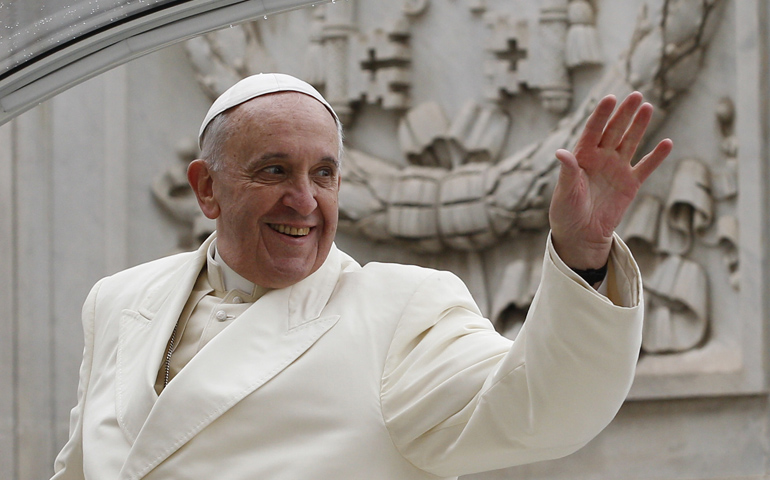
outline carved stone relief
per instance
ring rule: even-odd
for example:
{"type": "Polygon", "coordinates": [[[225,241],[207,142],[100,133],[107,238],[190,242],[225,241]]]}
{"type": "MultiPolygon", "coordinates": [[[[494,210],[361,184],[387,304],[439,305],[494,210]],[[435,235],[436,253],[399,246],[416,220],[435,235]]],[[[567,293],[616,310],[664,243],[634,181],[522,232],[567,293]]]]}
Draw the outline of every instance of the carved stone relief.
{"type": "MultiPolygon", "coordinates": [[[[540,255],[499,253],[518,249],[547,233],[547,210],[559,165],[552,153],[559,148],[571,148],[595,102],[609,92],[620,97],[638,89],[657,110],[656,122],[661,122],[693,83],[725,0],[671,0],[641,9],[626,52],[613,64],[603,66],[601,79],[573,105],[573,73],[583,67],[595,68],[604,59],[595,22],[600,3],[583,0],[540,0],[534,15],[519,15],[484,0],[471,0],[439,8],[465,8],[468,22],[483,22],[485,35],[483,80],[476,98],[467,98],[453,111],[431,99],[414,100],[414,32],[440,7],[427,0],[406,0],[394,4],[378,26],[364,25],[357,18],[357,2],[348,0],[314,8],[307,17],[308,41],[304,77],[323,91],[349,129],[354,128],[363,105],[372,105],[398,116],[397,141],[402,158],[397,161],[356,146],[347,145],[340,199],[340,229],[347,234],[412,253],[425,264],[447,268],[457,267],[485,313],[508,335],[514,336],[533,295],[540,275],[540,255]],[[524,147],[511,148],[509,141],[517,115],[509,108],[514,97],[537,95],[543,109],[561,118],[550,133],[524,147]]],[[[724,267],[736,292],[739,286],[737,218],[716,207],[737,200],[737,153],[732,105],[727,98],[718,104],[717,121],[723,137],[721,165],[698,158],[673,159],[678,164],[666,198],[643,194],[632,208],[620,232],[633,248],[648,250],[643,269],[649,311],[643,347],[648,355],[676,354],[701,347],[710,340],[709,272],[693,252],[693,245],[723,251],[724,267]]],[[[196,38],[186,46],[204,91],[215,97],[241,76],[281,68],[279,52],[269,52],[262,42],[262,21],[196,38]]],[[[152,188],[160,203],[182,221],[192,225],[198,220],[181,204],[179,174],[166,171],[152,188]]]]}
{"type": "Polygon", "coordinates": [[[723,137],[722,152],[725,157],[724,166],[714,171],[702,160],[687,158],[679,160],[665,200],[650,196],[641,197],[632,209],[622,231],[623,236],[632,246],[642,244],[657,254],[647,267],[654,270],[645,283],[648,301],[643,348],[648,353],[673,353],[687,351],[707,342],[710,322],[708,300],[711,295],[705,268],[692,253],[695,243],[723,250],[723,261],[733,289],[739,290],[738,246],[738,220],[733,214],[716,216],[718,203],[735,203],[737,196],[737,144],[733,135],[734,111],[730,99],[724,98],[718,105],[716,116],[723,137]]]}
{"type": "Polygon", "coordinates": [[[187,180],[187,165],[197,157],[199,153],[195,139],[187,138],[180,141],[176,149],[178,161],[170,166],[153,180],[151,190],[153,197],[160,206],[184,227],[178,238],[178,250],[182,251],[197,247],[215,230],[215,222],[207,218],[200,209],[194,194],[187,180]]]}

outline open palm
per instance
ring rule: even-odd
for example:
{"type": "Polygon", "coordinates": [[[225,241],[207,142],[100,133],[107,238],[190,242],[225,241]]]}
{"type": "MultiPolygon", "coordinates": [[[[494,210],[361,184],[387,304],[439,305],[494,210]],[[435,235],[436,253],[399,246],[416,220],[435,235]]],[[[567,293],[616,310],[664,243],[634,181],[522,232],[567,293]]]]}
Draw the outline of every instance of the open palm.
{"type": "Polygon", "coordinates": [[[672,150],[673,145],[670,139],[661,140],[653,150],[632,167],[631,162],[652,116],[653,106],[644,102],[640,92],[633,92],[621,103],[613,114],[617,101],[612,95],[603,98],[590,116],[573,152],[561,149],[555,153],[562,165],[551,203],[549,214],[554,246],[558,254],[567,265],[576,269],[601,268],[607,261],[612,241],[612,234],[644,181],[656,169],[672,150]]]}

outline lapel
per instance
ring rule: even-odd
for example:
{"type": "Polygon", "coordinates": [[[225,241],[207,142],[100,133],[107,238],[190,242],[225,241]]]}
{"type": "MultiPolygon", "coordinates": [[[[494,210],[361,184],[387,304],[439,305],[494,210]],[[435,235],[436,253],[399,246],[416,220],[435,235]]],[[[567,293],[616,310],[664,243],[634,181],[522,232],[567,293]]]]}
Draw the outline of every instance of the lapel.
{"type": "MultiPolygon", "coordinates": [[[[138,479],[144,476],[212,422],[278,374],[306,351],[337,322],[339,316],[321,316],[322,312],[336,285],[341,269],[341,253],[333,246],[328,258],[319,270],[294,286],[268,292],[202,349],[175,377],[164,390],[147,414],[121,472],[120,479],[138,479]]],[[[152,378],[154,383],[158,365],[157,361],[152,378]]]]}
{"type": "Polygon", "coordinates": [[[169,339],[206,259],[206,252],[214,237],[210,236],[196,252],[160,285],[149,293],[136,311],[125,310],[120,313],[119,336],[117,354],[116,383],[116,410],[118,423],[130,442],[134,442],[148,415],[158,398],[154,388],[157,375],[165,353],[169,339]]]}

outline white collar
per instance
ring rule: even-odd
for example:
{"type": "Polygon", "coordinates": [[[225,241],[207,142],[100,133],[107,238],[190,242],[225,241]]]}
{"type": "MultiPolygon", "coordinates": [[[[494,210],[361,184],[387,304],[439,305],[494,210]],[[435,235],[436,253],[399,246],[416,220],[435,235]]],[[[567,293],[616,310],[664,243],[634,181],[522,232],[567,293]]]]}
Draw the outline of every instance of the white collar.
{"type": "Polygon", "coordinates": [[[268,289],[259,286],[243,277],[230,267],[221,257],[216,247],[216,238],[210,245],[207,251],[207,266],[208,280],[212,288],[220,292],[227,292],[232,290],[236,290],[256,299],[266,293],[268,289]]]}

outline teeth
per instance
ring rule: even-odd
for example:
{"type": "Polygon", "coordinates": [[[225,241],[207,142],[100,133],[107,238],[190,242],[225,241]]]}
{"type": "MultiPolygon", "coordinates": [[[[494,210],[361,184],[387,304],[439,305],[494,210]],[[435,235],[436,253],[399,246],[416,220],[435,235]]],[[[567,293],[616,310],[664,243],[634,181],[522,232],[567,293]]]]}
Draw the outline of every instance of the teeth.
{"type": "Polygon", "coordinates": [[[286,225],[278,224],[271,224],[270,227],[282,234],[287,234],[293,236],[305,236],[309,234],[310,228],[306,227],[302,228],[291,227],[286,225]]]}

